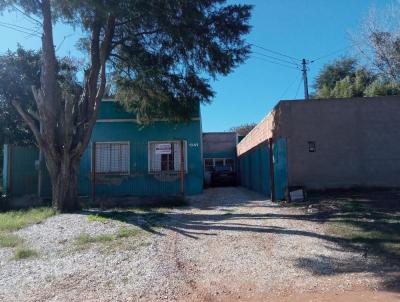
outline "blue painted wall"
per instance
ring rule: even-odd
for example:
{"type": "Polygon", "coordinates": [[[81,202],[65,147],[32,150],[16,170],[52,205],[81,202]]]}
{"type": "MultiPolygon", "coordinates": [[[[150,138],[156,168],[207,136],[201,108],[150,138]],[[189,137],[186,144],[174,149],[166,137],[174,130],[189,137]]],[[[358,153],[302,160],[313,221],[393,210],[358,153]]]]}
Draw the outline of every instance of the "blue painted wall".
{"type": "MultiPolygon", "coordinates": [[[[238,158],[239,172],[239,178],[242,186],[260,193],[266,196],[271,196],[271,184],[269,154],[269,147],[266,143],[262,143],[242,155],[238,158]]],[[[286,140],[281,138],[273,143],[272,151],[273,151],[274,182],[275,200],[281,200],[285,199],[285,192],[288,184],[287,163],[286,140]]]]}
{"type": "Polygon", "coordinates": [[[275,189],[275,197],[277,200],[281,200],[285,199],[286,191],[288,184],[287,158],[286,139],[280,138],[275,141],[273,145],[273,149],[274,171],[274,175],[275,183],[274,181],[275,189]]]}
{"type": "Polygon", "coordinates": [[[160,121],[146,126],[140,125],[134,122],[97,122],[95,126],[90,144],[82,158],[80,172],[80,193],[83,195],[91,195],[91,158],[93,142],[130,141],[130,167],[131,173],[127,176],[97,176],[96,193],[100,196],[113,196],[136,195],[142,196],[155,195],[176,195],[180,193],[181,185],[179,177],[170,177],[163,181],[159,177],[148,172],[148,141],[154,141],[177,140],[185,140],[187,145],[187,165],[188,171],[185,175],[184,188],[186,195],[198,194],[202,192],[203,184],[203,175],[201,151],[201,132],[200,121],[196,120],[191,122],[177,124],[160,121]]]}
{"type": "Polygon", "coordinates": [[[238,158],[239,173],[239,177],[241,185],[247,188],[255,191],[267,196],[271,196],[270,183],[270,177],[269,152],[267,144],[261,144],[256,147],[250,150],[238,158]]]}
{"type": "Polygon", "coordinates": [[[6,193],[8,189],[8,165],[9,161],[8,157],[9,153],[8,151],[9,149],[9,145],[5,144],[3,148],[3,164],[2,179],[2,183],[3,193],[6,193]]]}
{"type": "Polygon", "coordinates": [[[37,191],[38,177],[38,173],[35,167],[35,162],[38,158],[38,149],[34,147],[10,146],[5,144],[4,148],[3,177],[3,184],[8,194],[15,196],[20,196],[28,194],[35,194],[37,191]],[[9,158],[9,150],[11,147],[11,158],[9,158]],[[12,171],[11,175],[8,174],[11,169],[12,171]]]}
{"type": "MultiPolygon", "coordinates": [[[[187,172],[184,178],[184,191],[185,195],[201,194],[203,187],[203,168],[201,148],[202,131],[200,118],[195,118],[188,122],[174,123],[163,121],[157,121],[148,125],[140,125],[135,120],[135,115],[124,111],[121,105],[115,102],[102,102],[98,119],[93,131],[90,143],[81,160],[79,176],[79,194],[85,196],[90,196],[92,191],[91,178],[91,158],[93,142],[107,142],[130,141],[130,175],[122,176],[97,176],[96,195],[107,197],[136,195],[134,196],[177,195],[181,193],[181,180],[179,175],[164,177],[148,173],[148,141],[186,141],[187,151],[187,172]]],[[[12,162],[8,158],[8,145],[4,149],[4,168],[12,164],[12,195],[17,196],[27,194],[33,194],[37,192],[38,173],[33,164],[38,158],[38,149],[33,147],[12,147],[12,162]]],[[[47,169],[43,165],[43,181],[42,192],[44,197],[51,197],[51,184],[47,169]]],[[[9,180],[8,169],[3,169],[3,182],[8,188],[9,180]]]]}

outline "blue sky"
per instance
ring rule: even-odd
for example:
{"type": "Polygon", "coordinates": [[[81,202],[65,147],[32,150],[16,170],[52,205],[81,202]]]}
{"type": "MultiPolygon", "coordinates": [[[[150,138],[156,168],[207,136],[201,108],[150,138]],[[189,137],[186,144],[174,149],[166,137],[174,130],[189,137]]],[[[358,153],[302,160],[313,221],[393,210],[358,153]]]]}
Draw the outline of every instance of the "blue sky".
{"type": "MultiPolygon", "coordinates": [[[[390,0],[255,0],[229,0],[230,3],[254,4],[254,9],[251,21],[252,31],[247,38],[248,42],[298,58],[314,59],[325,56],[310,65],[309,80],[311,85],[315,76],[324,64],[341,55],[352,53],[351,42],[348,32],[357,33],[361,22],[371,7],[379,8],[394,2],[390,0]],[[340,49],[345,49],[330,56],[326,56],[340,49]]],[[[247,62],[238,68],[231,74],[212,83],[216,96],[212,104],[202,107],[203,131],[227,131],[230,127],[246,123],[260,121],[280,99],[288,99],[303,98],[303,88],[300,84],[300,70],[293,69],[270,63],[260,58],[269,59],[259,54],[253,54],[247,62]]],[[[18,13],[3,13],[0,17],[0,54],[9,49],[15,49],[19,42],[26,48],[40,48],[40,39],[2,26],[6,23],[10,23],[20,26],[34,29],[36,25],[18,13]]],[[[57,25],[54,32],[58,55],[81,55],[74,49],[75,42],[79,37],[79,31],[62,25],[57,25]]],[[[261,49],[253,48],[255,52],[267,55],[277,56],[261,49]]]]}

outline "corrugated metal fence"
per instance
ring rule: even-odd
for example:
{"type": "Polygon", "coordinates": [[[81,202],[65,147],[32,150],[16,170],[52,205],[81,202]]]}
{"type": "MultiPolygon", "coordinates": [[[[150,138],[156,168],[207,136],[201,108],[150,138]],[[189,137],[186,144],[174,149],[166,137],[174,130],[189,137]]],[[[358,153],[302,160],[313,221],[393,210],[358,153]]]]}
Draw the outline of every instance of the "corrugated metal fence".
{"type": "Polygon", "coordinates": [[[288,182],[287,177],[287,167],[286,144],[286,139],[278,139],[274,142],[266,141],[254,147],[238,157],[239,178],[241,185],[245,187],[277,200],[282,200],[285,198],[285,194],[288,182]]]}
{"type": "Polygon", "coordinates": [[[35,168],[35,162],[38,158],[38,149],[34,147],[8,145],[4,145],[3,176],[3,189],[8,195],[19,196],[37,193],[38,171],[35,168]]]}
{"type": "Polygon", "coordinates": [[[176,141],[172,142],[157,142],[108,144],[106,143],[93,143],[92,148],[92,162],[91,166],[95,167],[95,171],[91,170],[92,178],[95,181],[91,183],[92,196],[100,197],[127,196],[133,195],[140,196],[180,195],[185,193],[185,176],[188,172],[187,161],[187,149],[186,141],[176,141]]]}
{"type": "MultiPolygon", "coordinates": [[[[187,154],[187,141],[173,141],[171,142],[154,142],[132,143],[128,142],[92,143],[82,158],[81,162],[79,180],[79,193],[83,196],[105,198],[123,196],[175,196],[184,194],[186,177],[188,173],[187,154]]],[[[4,150],[3,173],[3,189],[8,196],[18,196],[34,194],[38,194],[38,170],[36,166],[39,155],[37,147],[25,147],[9,145],[5,145],[4,150]]],[[[47,198],[51,196],[51,184],[46,167],[43,162],[42,169],[43,173],[42,186],[42,197],[47,198]]]]}

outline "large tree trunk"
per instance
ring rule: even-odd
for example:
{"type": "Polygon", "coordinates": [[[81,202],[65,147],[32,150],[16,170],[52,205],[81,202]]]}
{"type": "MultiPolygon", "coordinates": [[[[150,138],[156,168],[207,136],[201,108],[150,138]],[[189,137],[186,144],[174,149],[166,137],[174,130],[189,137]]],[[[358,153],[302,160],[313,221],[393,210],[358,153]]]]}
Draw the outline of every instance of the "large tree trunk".
{"type": "Polygon", "coordinates": [[[104,92],[106,83],[106,62],[110,54],[115,25],[115,16],[109,14],[105,23],[100,17],[99,13],[95,10],[90,28],[91,34],[90,62],[84,73],[84,82],[81,96],[73,96],[66,92],[61,90],[57,78],[57,63],[53,40],[51,5],[50,0],[42,0],[41,5],[43,20],[42,50],[43,62],[41,73],[41,88],[32,87],[33,92],[37,107],[37,112],[25,112],[17,101],[12,103],[32,131],[39,147],[43,153],[52,183],[52,189],[53,207],[59,212],[69,212],[78,208],[78,173],[80,159],[89,142],[104,92]],[[42,126],[40,131],[38,127],[39,121],[42,126]]]}
{"type": "Polygon", "coordinates": [[[59,166],[57,171],[52,171],[51,175],[52,189],[52,194],[53,206],[57,211],[66,212],[70,212],[76,210],[78,207],[78,182],[79,162],[73,162],[69,157],[65,160],[60,162],[59,166]]]}

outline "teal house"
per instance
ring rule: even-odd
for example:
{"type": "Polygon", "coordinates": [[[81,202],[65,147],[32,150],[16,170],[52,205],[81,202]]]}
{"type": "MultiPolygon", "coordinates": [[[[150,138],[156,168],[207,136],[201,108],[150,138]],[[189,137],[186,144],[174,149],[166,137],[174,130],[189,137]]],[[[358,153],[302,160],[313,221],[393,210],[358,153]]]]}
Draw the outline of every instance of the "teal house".
{"type": "MultiPolygon", "coordinates": [[[[160,119],[146,125],[140,124],[136,119],[135,114],[126,112],[120,104],[113,100],[103,100],[98,118],[92,134],[91,140],[81,160],[79,176],[79,195],[84,196],[108,197],[131,196],[159,196],[192,195],[201,193],[203,189],[202,133],[200,113],[193,117],[190,121],[175,123],[160,119]]],[[[44,197],[50,197],[51,187],[49,179],[45,170],[41,188],[38,188],[38,149],[31,147],[22,147],[6,145],[4,149],[3,178],[3,187],[8,195],[15,196],[29,194],[36,194],[39,190],[44,197]]]]}

